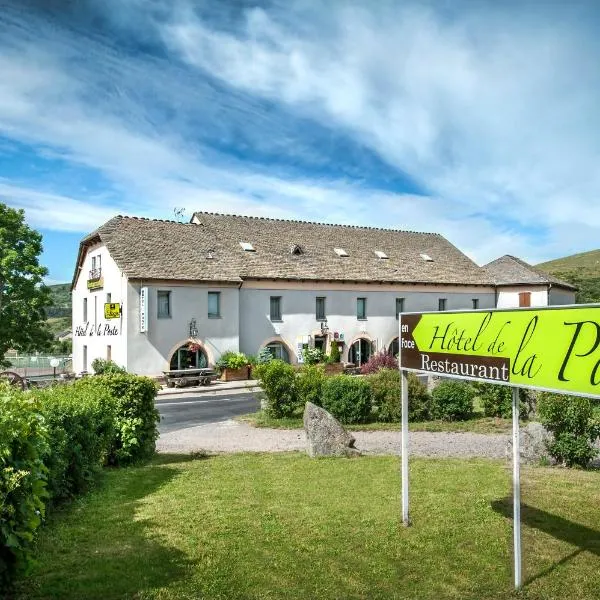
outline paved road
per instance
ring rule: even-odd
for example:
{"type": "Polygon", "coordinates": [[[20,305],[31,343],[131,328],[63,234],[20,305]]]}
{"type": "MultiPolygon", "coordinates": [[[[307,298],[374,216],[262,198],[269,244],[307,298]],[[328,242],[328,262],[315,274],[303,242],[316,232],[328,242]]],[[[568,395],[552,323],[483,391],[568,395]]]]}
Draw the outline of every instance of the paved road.
{"type": "Polygon", "coordinates": [[[161,421],[159,427],[159,431],[161,435],[182,429],[206,424],[222,422],[239,415],[255,412],[260,408],[260,401],[251,394],[236,394],[207,397],[204,393],[196,396],[187,395],[177,396],[167,396],[157,401],[156,405],[161,415],[161,421]]]}

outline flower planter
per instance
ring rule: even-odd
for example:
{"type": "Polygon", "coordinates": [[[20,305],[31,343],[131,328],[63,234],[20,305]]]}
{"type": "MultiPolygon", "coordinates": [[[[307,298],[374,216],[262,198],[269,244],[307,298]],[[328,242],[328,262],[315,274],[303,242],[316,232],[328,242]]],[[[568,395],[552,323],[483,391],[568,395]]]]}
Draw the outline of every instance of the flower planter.
{"type": "Polygon", "coordinates": [[[247,380],[249,377],[249,369],[247,365],[243,367],[238,369],[224,368],[221,375],[221,380],[225,382],[234,381],[247,380]]]}
{"type": "Polygon", "coordinates": [[[341,363],[330,363],[325,365],[325,369],[324,371],[326,375],[333,375],[342,374],[344,370],[344,368],[343,363],[339,362],[341,363]]]}

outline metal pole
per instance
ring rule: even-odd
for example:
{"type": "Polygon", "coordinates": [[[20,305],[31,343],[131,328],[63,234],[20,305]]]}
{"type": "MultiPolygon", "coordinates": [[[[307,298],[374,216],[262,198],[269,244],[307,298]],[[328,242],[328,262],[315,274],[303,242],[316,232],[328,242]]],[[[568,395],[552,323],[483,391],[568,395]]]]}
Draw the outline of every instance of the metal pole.
{"type": "Polygon", "coordinates": [[[402,517],[404,526],[410,526],[409,513],[409,482],[408,459],[408,383],[406,371],[401,370],[401,418],[402,422],[401,461],[402,485],[402,517]]]}
{"type": "Polygon", "coordinates": [[[515,589],[519,590],[522,584],[521,561],[521,529],[520,506],[520,443],[519,420],[519,388],[515,387],[512,390],[513,433],[513,526],[514,548],[514,575],[515,589]]]}

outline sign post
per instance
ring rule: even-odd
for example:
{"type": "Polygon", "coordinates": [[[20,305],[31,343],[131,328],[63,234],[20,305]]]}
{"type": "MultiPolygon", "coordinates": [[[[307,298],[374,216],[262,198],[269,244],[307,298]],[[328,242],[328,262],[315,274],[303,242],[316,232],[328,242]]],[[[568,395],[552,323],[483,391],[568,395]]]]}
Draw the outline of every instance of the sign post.
{"type": "Polygon", "coordinates": [[[407,376],[405,371],[401,371],[401,397],[402,433],[401,465],[402,487],[402,517],[404,526],[410,526],[409,513],[409,483],[408,460],[408,406],[408,383],[407,376]]]}
{"type": "Polygon", "coordinates": [[[516,590],[522,586],[522,565],[520,519],[520,463],[519,388],[523,388],[596,398],[600,398],[600,305],[571,305],[533,309],[529,308],[444,312],[404,313],[400,314],[399,365],[402,375],[402,516],[404,525],[409,525],[408,428],[408,388],[406,378],[406,371],[427,373],[445,377],[487,382],[512,387],[513,449],[513,507],[514,583],[516,590]]]}

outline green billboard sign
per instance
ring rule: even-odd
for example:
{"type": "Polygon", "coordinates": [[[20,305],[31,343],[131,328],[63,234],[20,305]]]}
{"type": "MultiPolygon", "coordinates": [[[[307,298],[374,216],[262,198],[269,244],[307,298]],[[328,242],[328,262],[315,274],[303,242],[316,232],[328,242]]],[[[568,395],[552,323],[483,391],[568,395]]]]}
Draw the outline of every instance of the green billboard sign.
{"type": "Polygon", "coordinates": [[[493,383],[579,395],[600,397],[600,305],[581,305],[576,306],[523,309],[426,313],[403,313],[400,318],[400,365],[402,369],[458,378],[489,381],[493,383]]]}

